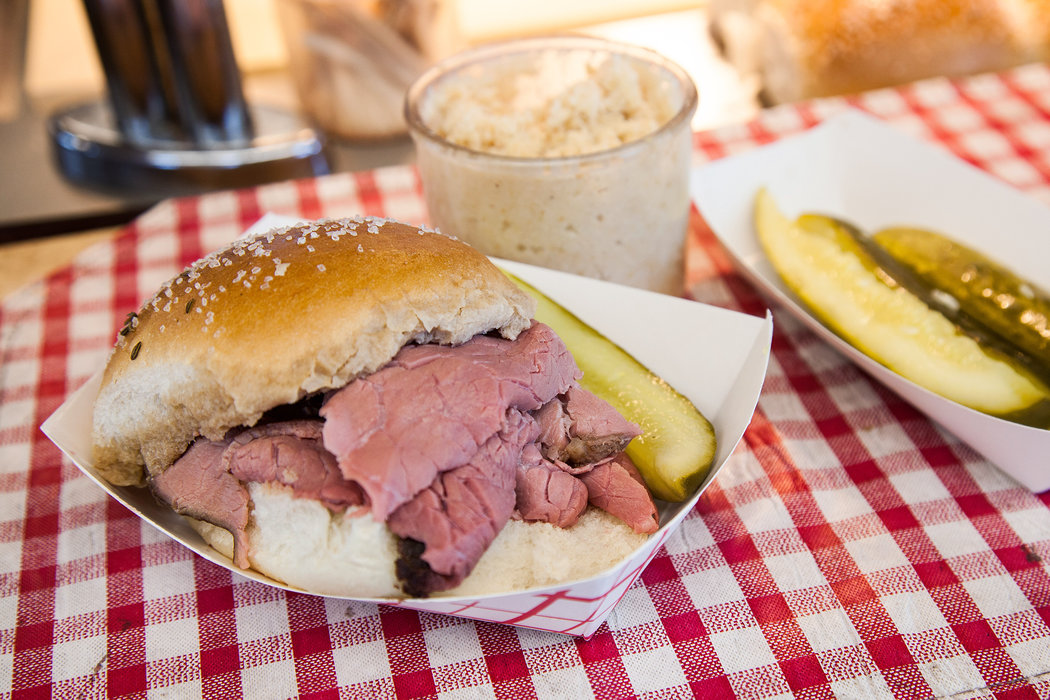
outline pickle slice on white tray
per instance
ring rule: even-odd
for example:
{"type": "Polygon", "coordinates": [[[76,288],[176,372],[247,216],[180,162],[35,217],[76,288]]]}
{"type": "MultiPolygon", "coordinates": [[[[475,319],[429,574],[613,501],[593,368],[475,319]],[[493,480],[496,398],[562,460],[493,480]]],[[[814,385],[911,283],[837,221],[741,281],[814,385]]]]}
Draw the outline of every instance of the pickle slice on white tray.
{"type": "Polygon", "coordinates": [[[771,263],[788,288],[830,329],[873,359],[906,378],[942,396],[979,411],[998,416],[1014,416],[1050,399],[1050,390],[1030,374],[961,333],[949,319],[928,307],[923,301],[880,273],[879,267],[856,241],[821,217],[800,217],[797,221],[786,218],[765,188],[755,198],[754,215],[759,240],[771,263]]]}
{"type": "Polygon", "coordinates": [[[1050,373],[1050,295],[1000,263],[974,249],[935,231],[912,227],[897,226],[880,230],[872,236],[873,241],[887,251],[900,264],[911,270],[927,287],[950,295],[961,311],[1046,368],[1050,373]]]}

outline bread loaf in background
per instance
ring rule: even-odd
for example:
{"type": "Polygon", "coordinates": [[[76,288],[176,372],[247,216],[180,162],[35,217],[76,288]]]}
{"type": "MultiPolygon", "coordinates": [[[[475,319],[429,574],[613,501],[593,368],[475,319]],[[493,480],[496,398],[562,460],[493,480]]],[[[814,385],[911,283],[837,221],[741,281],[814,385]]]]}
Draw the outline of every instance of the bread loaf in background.
{"type": "Polygon", "coordinates": [[[825,96],[850,94],[942,75],[951,77],[998,70],[1050,58],[1050,0],[710,0],[710,31],[726,57],[746,78],[754,81],[764,103],[775,104],[825,96]]]}

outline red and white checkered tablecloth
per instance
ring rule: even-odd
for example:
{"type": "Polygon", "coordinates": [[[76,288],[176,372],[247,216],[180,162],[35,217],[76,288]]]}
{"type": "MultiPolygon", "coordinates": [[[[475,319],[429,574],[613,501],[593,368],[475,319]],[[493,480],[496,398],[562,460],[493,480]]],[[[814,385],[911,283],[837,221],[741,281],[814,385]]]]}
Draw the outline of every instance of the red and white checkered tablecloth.
{"type": "MultiPolygon", "coordinates": [[[[395,608],[289,593],[249,581],[192,554],[113,501],[69,463],[38,429],[39,424],[103,363],[119,322],[161,283],[191,261],[237,236],[265,212],[305,216],[369,214],[426,222],[417,173],[407,166],[168,201],[143,214],[113,241],[88,250],[71,265],[5,299],[0,313],[0,698],[191,697],[226,698],[487,697],[1050,698],[1050,495],[1029,493],[860,371],[786,315],[778,313],[767,380],[753,422],[729,463],[594,637],[584,639],[395,608]]],[[[1037,65],[998,75],[924,82],[910,87],[773,109],[749,123],[696,135],[697,163],[803,130],[846,105],[861,108],[953,152],[1043,200],[1050,201],[1050,67],[1037,65]]],[[[701,301],[761,315],[766,308],[754,289],[735,274],[711,232],[696,214],[689,244],[689,293],[701,301]]]]}

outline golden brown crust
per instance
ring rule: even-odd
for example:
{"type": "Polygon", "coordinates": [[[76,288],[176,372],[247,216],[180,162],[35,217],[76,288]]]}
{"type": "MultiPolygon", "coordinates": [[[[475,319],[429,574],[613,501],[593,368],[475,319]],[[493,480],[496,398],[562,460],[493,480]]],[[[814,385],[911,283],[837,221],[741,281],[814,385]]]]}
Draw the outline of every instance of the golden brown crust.
{"type": "Polygon", "coordinates": [[[956,76],[1003,69],[1029,61],[1046,59],[1050,39],[1050,26],[1047,21],[1048,0],[889,0],[880,3],[867,0],[754,0],[748,3],[721,2],[718,7],[736,8],[736,13],[750,14],[756,31],[749,50],[762,54],[752,59],[762,74],[763,85],[773,102],[779,102],[859,92],[937,76],[956,76]]]}
{"type": "Polygon", "coordinates": [[[343,386],[358,375],[375,371],[408,342],[461,343],[476,334],[496,329],[510,338],[529,325],[533,302],[481,254],[462,243],[433,231],[378,219],[355,219],[312,223],[276,231],[236,243],[200,261],[168,283],[126,324],[106,367],[95,411],[96,468],[114,484],[142,484],[144,465],[153,470],[165,468],[198,434],[217,439],[234,426],[253,424],[264,411],[321,390],[343,386]]]}
{"type": "Polygon", "coordinates": [[[1024,40],[1030,48],[1030,61],[1050,61],[1050,0],[1018,0],[1021,4],[1022,17],[1024,24],[1024,40]]]}
{"type": "Polygon", "coordinates": [[[793,6],[789,22],[795,22],[801,39],[800,61],[809,68],[807,81],[803,85],[804,94],[811,96],[849,93],[908,82],[931,76],[951,76],[1004,68],[1021,61],[1022,48],[1014,33],[1011,18],[999,3],[991,0],[899,0],[882,4],[844,0],[825,0],[809,3],[791,3],[775,0],[780,7],[793,6]]]}

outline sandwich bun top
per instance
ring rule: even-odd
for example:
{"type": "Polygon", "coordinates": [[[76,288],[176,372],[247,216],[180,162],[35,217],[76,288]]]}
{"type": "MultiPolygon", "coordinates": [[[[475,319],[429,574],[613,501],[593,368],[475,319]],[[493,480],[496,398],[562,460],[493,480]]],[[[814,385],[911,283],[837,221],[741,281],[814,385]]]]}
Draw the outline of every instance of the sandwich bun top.
{"type": "Polygon", "coordinates": [[[169,466],[197,436],[220,440],[231,428],[254,424],[268,409],[295,402],[315,392],[337,388],[384,365],[408,342],[458,344],[491,330],[511,339],[530,325],[535,303],[484,256],[466,244],[437,232],[377,218],[322,220],[284,228],[235,242],[195,263],[165,285],[122,328],[105,369],[93,416],[94,463],[100,475],[115,485],[142,485],[145,466],[152,474],[169,466]]]}

